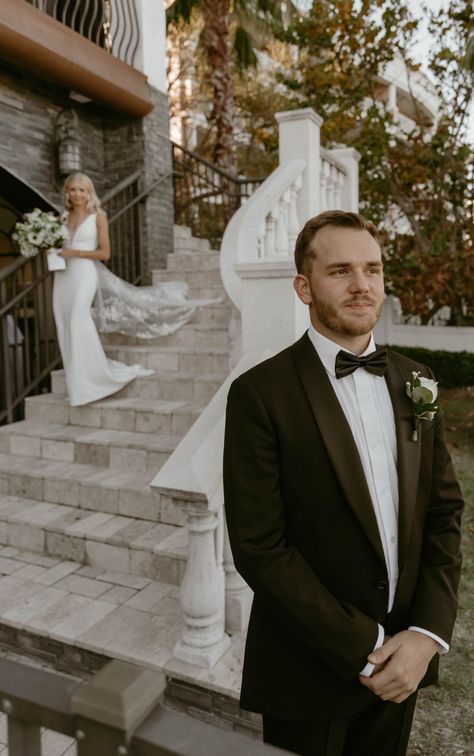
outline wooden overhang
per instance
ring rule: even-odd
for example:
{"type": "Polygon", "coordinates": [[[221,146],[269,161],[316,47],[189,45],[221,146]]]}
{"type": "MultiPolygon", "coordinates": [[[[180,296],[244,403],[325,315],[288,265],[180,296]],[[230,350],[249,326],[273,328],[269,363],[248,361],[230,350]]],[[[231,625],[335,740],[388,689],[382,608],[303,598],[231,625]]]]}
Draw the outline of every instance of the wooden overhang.
{"type": "Polygon", "coordinates": [[[149,113],[154,106],[149,94],[146,76],[134,68],[109,54],[105,50],[45,13],[37,9],[24,0],[1,0],[0,27],[0,58],[69,90],[74,91],[92,100],[127,116],[142,117],[149,113]]]}

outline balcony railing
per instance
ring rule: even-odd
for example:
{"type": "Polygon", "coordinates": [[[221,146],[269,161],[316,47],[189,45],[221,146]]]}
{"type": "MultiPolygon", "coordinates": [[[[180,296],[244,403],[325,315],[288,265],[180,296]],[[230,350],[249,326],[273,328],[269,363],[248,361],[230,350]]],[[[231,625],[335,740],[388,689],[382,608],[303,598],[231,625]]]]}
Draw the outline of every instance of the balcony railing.
{"type": "Polygon", "coordinates": [[[132,66],[135,66],[139,43],[139,24],[134,0],[114,0],[108,4],[103,0],[27,0],[36,8],[49,15],[101,47],[106,48],[106,36],[104,32],[104,24],[108,22],[108,12],[110,12],[110,36],[112,41],[111,52],[116,57],[132,66]]]}

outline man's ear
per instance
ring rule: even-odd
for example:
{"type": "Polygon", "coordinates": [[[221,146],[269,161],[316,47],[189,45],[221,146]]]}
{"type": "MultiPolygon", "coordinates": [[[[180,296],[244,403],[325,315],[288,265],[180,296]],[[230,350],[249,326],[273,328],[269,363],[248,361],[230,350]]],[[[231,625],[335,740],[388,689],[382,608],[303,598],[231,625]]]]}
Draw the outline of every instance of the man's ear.
{"type": "Polygon", "coordinates": [[[308,278],[302,274],[297,274],[293,282],[293,286],[298,297],[303,303],[307,305],[311,304],[312,299],[311,294],[308,278]]]}

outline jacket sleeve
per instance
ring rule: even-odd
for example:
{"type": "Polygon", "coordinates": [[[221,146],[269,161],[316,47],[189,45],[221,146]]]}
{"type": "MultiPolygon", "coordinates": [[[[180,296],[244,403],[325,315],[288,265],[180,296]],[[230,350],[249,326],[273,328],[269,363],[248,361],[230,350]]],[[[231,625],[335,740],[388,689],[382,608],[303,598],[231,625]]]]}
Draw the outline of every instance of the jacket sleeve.
{"type": "Polygon", "coordinates": [[[236,568],[265,606],[296,639],[306,644],[342,678],[349,679],[356,677],[367,661],[367,656],[374,648],[378,635],[378,623],[349,603],[338,601],[326,588],[298,550],[286,542],[285,529],[285,516],[279,481],[279,450],[278,437],[259,394],[246,376],[242,376],[232,384],[228,397],[224,451],[224,497],[229,536],[236,568]]]}
{"type": "Polygon", "coordinates": [[[443,639],[446,643],[450,643],[457,610],[457,593],[461,567],[461,516],[463,509],[463,499],[444,437],[444,423],[441,411],[436,418],[434,427],[431,493],[424,525],[421,557],[415,593],[408,625],[421,627],[428,630],[443,639]]]}

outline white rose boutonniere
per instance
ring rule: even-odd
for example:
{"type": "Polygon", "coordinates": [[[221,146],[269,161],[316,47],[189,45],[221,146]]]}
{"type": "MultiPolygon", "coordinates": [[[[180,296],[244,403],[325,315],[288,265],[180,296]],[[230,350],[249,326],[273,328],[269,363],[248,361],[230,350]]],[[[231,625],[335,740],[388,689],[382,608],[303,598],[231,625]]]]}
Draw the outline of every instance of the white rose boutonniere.
{"type": "Polygon", "coordinates": [[[420,376],[419,372],[413,371],[411,380],[406,382],[406,391],[413,403],[413,427],[412,440],[417,441],[418,435],[418,429],[420,420],[432,420],[438,409],[438,405],[436,401],[438,394],[437,382],[431,379],[420,376]]]}

